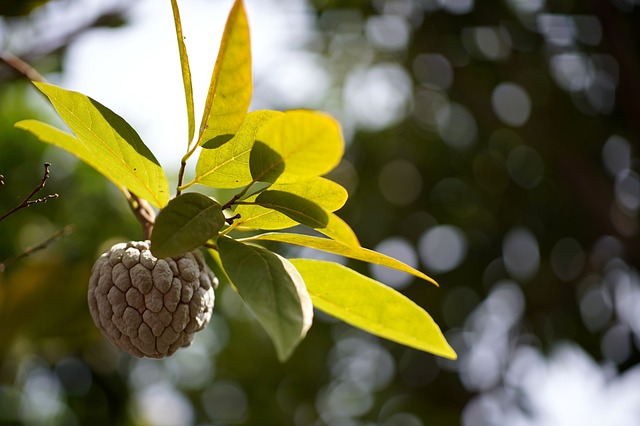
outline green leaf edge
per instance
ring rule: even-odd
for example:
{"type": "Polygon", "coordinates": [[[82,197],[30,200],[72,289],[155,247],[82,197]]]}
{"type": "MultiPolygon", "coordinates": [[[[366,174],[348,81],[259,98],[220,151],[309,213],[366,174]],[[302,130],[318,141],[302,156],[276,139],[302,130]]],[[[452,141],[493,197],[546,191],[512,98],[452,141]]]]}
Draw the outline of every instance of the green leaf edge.
{"type": "MultiPolygon", "coordinates": [[[[310,309],[311,317],[307,318],[307,322],[302,323],[302,334],[297,337],[290,347],[282,347],[283,342],[279,341],[277,336],[273,334],[273,330],[267,327],[254,308],[248,303],[237,285],[233,283],[233,279],[229,275],[224,265],[222,253],[219,251],[214,257],[215,262],[219,262],[218,265],[233,288],[240,296],[243,301],[270,338],[274,346],[278,360],[283,362],[290,358],[293,353],[306,336],[313,323],[313,309],[310,309]]],[[[282,263],[283,270],[285,270],[295,288],[295,279],[291,274],[292,271],[299,276],[299,281],[302,286],[307,298],[308,307],[312,308],[312,302],[304,284],[304,280],[295,266],[287,259],[261,246],[249,243],[248,244],[226,236],[222,236],[220,241],[236,243],[244,245],[255,250],[265,262],[264,254],[268,255],[272,255],[282,263]]],[[[299,288],[296,292],[300,298],[299,288]]]]}

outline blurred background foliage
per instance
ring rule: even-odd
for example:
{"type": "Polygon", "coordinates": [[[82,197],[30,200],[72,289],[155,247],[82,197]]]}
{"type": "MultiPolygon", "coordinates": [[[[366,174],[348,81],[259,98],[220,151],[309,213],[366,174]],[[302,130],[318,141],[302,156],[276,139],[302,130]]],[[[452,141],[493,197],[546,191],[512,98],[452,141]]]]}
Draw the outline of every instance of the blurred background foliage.
{"type": "MultiPolygon", "coordinates": [[[[316,34],[302,46],[314,66],[302,72],[312,90],[286,95],[269,80],[256,80],[257,104],[275,109],[306,107],[329,110],[343,122],[348,146],[345,160],[331,176],[349,189],[350,200],[340,213],[353,227],[365,246],[390,254],[433,275],[442,285],[437,289],[383,268],[352,265],[399,289],[431,313],[460,354],[454,363],[383,341],[319,314],[309,335],[287,364],[279,364],[266,336],[229,287],[219,289],[211,326],[197,337],[193,346],[164,361],[132,359],[107,345],[92,324],[86,306],[86,285],[94,259],[113,242],[140,238],[140,230],[118,190],[90,168],[12,128],[16,120],[38,117],[56,122],[30,87],[9,66],[0,66],[0,171],[6,183],[0,187],[0,214],[18,204],[41,180],[43,162],[51,162],[51,177],[42,193],[58,193],[60,198],[22,210],[0,222],[0,261],[9,259],[72,224],[74,233],[11,265],[0,276],[0,424],[55,425],[215,425],[419,425],[637,424],[640,401],[640,266],[638,145],[640,138],[640,10],[636,0],[474,2],[470,0],[312,0],[305,6],[316,34]]],[[[46,32],[47,7],[72,7],[78,0],[1,2],[0,35],[2,45],[46,73],[64,73],[65,50],[81,35],[98,28],[127,26],[128,3],[108,0],[99,13],[46,32]]],[[[278,71],[291,78],[299,75],[284,62],[278,71]]],[[[292,1],[273,2],[286,10],[292,1]]],[[[318,255],[300,250],[291,255],[318,255]]]]}

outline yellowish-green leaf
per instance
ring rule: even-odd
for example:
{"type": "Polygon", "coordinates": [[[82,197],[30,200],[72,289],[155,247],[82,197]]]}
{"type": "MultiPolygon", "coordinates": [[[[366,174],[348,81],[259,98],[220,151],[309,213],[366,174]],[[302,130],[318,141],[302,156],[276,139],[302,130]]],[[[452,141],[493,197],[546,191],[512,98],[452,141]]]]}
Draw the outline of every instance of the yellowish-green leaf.
{"type": "Polygon", "coordinates": [[[325,174],[337,166],[345,150],[339,123],[330,116],[315,111],[299,110],[292,110],[274,118],[261,127],[256,136],[256,142],[251,154],[250,165],[253,178],[260,181],[286,183],[296,182],[301,179],[325,174]]]}
{"type": "Polygon", "coordinates": [[[204,144],[215,138],[221,137],[227,139],[237,131],[243,121],[249,106],[252,92],[252,75],[250,33],[246,14],[242,0],[236,0],[229,14],[223,35],[217,59],[214,68],[207,96],[200,130],[199,145],[204,144]]]}
{"type": "Polygon", "coordinates": [[[259,246],[242,243],[226,237],[220,237],[217,242],[223,267],[238,293],[256,316],[270,336],[275,346],[278,357],[281,361],[286,360],[304,337],[311,326],[313,318],[313,306],[301,276],[289,261],[259,246]]]}
{"type": "Polygon", "coordinates": [[[309,259],[295,259],[290,260],[303,277],[314,306],[326,313],[373,334],[407,346],[450,359],[456,359],[457,355],[447,342],[440,329],[428,313],[405,296],[385,285],[336,263],[309,259]]]}
{"type": "Polygon", "coordinates": [[[180,59],[185,94],[188,123],[188,144],[193,139],[195,131],[195,123],[193,94],[191,73],[183,34],[180,16],[178,7],[177,0],[171,0],[171,4],[173,13],[180,59]]]}
{"type": "Polygon", "coordinates": [[[216,144],[215,141],[205,144],[200,154],[196,168],[196,176],[193,182],[216,188],[235,188],[249,184],[254,179],[251,175],[249,163],[251,150],[254,144],[256,133],[263,124],[272,118],[283,113],[277,111],[261,110],[247,114],[244,121],[233,138],[221,144],[216,144]]]}
{"type": "Polygon", "coordinates": [[[261,240],[286,243],[291,244],[308,247],[346,257],[371,263],[395,269],[415,276],[438,286],[437,281],[418,270],[398,260],[383,254],[361,247],[355,247],[330,239],[291,233],[266,233],[243,239],[241,241],[257,241],[261,240]]]}
{"type": "Polygon", "coordinates": [[[359,242],[355,234],[348,224],[334,214],[312,201],[291,193],[269,189],[258,194],[254,201],[242,204],[236,210],[240,217],[237,221],[238,226],[248,227],[258,229],[280,229],[298,224],[302,224],[318,231],[336,240],[351,246],[359,247],[359,242]],[[273,210],[282,214],[277,216],[268,211],[273,210]],[[286,220],[288,217],[293,223],[286,220]]]}
{"type": "Polygon", "coordinates": [[[80,93],[66,90],[49,84],[35,82],[36,87],[47,96],[61,117],[74,133],[75,137],[37,120],[26,120],[16,123],[16,127],[29,131],[42,141],[65,149],[96,169],[120,188],[126,187],[132,192],[149,201],[152,205],[162,208],[167,204],[169,197],[168,183],[162,167],[134,130],[124,119],[96,101],[80,93]]]}
{"type": "Polygon", "coordinates": [[[276,183],[270,186],[269,190],[279,191],[293,194],[313,202],[319,206],[329,211],[333,212],[343,207],[348,198],[348,194],[345,188],[335,182],[325,178],[318,176],[290,183],[276,183]]]}
{"type": "MultiPolygon", "coordinates": [[[[271,230],[277,230],[289,228],[298,225],[296,221],[285,214],[267,207],[258,204],[244,204],[239,206],[233,213],[239,214],[240,218],[235,220],[235,224],[241,228],[271,230]]],[[[246,201],[252,203],[257,196],[252,196],[253,201],[246,201]]]]}

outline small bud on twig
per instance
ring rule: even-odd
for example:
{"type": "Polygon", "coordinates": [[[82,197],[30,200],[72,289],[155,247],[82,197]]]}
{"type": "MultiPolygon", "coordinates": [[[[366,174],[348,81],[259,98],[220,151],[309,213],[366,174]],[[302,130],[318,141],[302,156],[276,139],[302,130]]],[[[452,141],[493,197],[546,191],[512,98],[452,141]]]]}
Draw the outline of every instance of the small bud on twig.
{"type": "MultiPolygon", "coordinates": [[[[37,193],[43,189],[49,177],[50,173],[50,168],[51,164],[47,162],[44,165],[44,174],[41,181],[27,197],[18,205],[4,214],[5,215],[0,216],[0,221],[4,219],[10,215],[23,208],[28,207],[33,204],[41,203],[45,203],[51,199],[57,198],[60,196],[57,194],[52,194],[36,199],[31,200],[37,193]]],[[[0,184],[4,184],[3,177],[0,180],[0,184]]]]}

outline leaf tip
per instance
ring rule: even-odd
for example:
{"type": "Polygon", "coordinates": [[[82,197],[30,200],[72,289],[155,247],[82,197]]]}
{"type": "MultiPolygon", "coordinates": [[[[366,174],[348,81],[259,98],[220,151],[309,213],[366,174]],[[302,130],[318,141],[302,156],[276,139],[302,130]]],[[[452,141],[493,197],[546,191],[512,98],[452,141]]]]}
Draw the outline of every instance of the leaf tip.
{"type": "Polygon", "coordinates": [[[30,120],[22,120],[15,122],[13,125],[14,128],[23,129],[21,130],[26,130],[26,123],[30,120]]]}
{"type": "Polygon", "coordinates": [[[291,350],[285,351],[281,349],[276,346],[276,354],[277,358],[280,363],[284,363],[288,361],[292,355],[294,351],[293,347],[291,350]]]}
{"type": "Polygon", "coordinates": [[[458,356],[454,349],[450,346],[448,342],[446,342],[446,347],[442,352],[438,353],[434,353],[434,354],[448,359],[454,361],[458,359],[458,356]]]}

